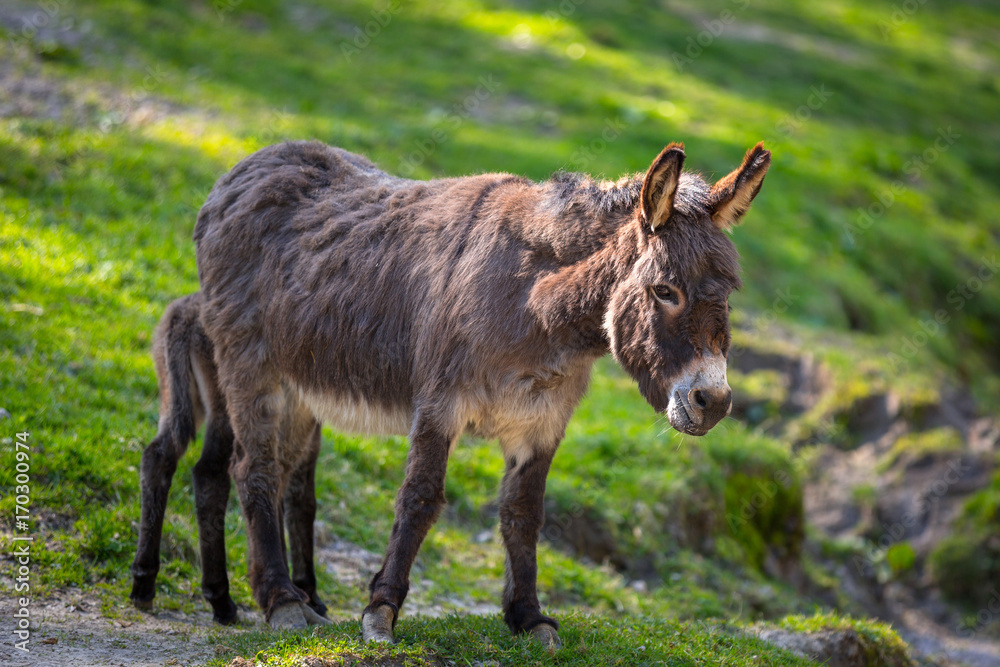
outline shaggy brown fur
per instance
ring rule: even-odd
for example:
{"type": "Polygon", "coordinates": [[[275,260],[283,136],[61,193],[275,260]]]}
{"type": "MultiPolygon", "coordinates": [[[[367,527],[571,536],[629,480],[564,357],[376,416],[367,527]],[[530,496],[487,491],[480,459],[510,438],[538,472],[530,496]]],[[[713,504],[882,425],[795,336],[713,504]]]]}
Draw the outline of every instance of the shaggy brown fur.
{"type": "Polygon", "coordinates": [[[535,590],[535,547],[541,527],[545,475],[572,412],[585,391],[593,361],[610,351],[639,384],[643,396],[681,432],[703,435],[729,412],[731,395],[724,375],[729,346],[728,295],[740,285],[737,252],[722,227],[735,223],[759,188],[771,156],[759,146],[749,152],[742,166],[715,188],[683,170],[683,146],[667,146],[647,172],[610,183],[566,173],[540,184],[503,173],[421,182],[389,176],[363,157],[317,143],[284,143],[253,153],[218,181],[200,213],[195,231],[199,276],[206,299],[201,318],[215,348],[220,381],[240,443],[232,468],[246,515],[254,557],[250,583],[266,615],[302,597],[281,566],[275,521],[279,483],[275,462],[278,425],[291,386],[320,419],[348,432],[410,433],[411,449],[383,568],[372,580],[370,602],[363,615],[364,638],[387,641],[409,586],[409,567],[443,504],[447,456],[462,432],[498,439],[508,464],[500,494],[500,524],[508,558],[503,610],[513,632],[532,631],[544,641],[556,642],[556,621],[541,614],[535,590]]]}
{"type": "MultiPolygon", "coordinates": [[[[203,576],[203,593],[211,605],[216,622],[230,624],[237,619],[237,608],[229,594],[225,545],[225,513],[230,491],[229,463],[233,449],[234,436],[218,384],[212,345],[202,329],[199,317],[202,300],[200,292],[170,303],[155,333],[153,348],[161,399],[159,432],[143,453],[141,471],[141,517],[137,552],[133,565],[133,588],[130,596],[136,606],[150,609],[155,593],[155,581],[159,567],[159,549],[168,493],[177,464],[202,422],[207,422],[201,456],[194,468],[193,477],[203,576]]],[[[289,409],[283,420],[280,437],[293,439],[295,446],[286,449],[295,455],[284,466],[284,522],[288,529],[294,584],[307,593],[309,607],[324,616],[327,608],[318,598],[313,562],[313,526],[315,518],[314,471],[320,440],[320,427],[308,411],[289,409]]]]}

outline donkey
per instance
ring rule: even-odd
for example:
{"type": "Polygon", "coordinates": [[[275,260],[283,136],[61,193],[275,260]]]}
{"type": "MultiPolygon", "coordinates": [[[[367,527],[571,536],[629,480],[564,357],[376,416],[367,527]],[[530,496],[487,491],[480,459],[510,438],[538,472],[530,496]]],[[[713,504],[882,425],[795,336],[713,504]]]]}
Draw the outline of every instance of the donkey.
{"type": "Polygon", "coordinates": [[[559,646],[557,621],[541,612],[536,590],[536,546],[542,522],[546,474],[571,414],[585,392],[593,362],[609,351],[636,380],[645,399],[683,434],[703,435],[728,414],[732,402],[725,369],[729,347],[728,296],[740,286],[738,255],[726,231],[741,219],[760,189],[771,159],[761,143],[749,151],[740,167],[712,186],[683,170],[683,145],[667,145],[645,173],[601,183],[582,175],[558,174],[541,184],[504,173],[426,181],[407,180],[386,174],[364,157],[318,143],[294,142],[267,147],[243,160],[216,183],[199,214],[194,233],[199,277],[205,298],[201,320],[214,345],[219,378],[237,439],[232,470],[246,518],[251,549],[250,583],[267,619],[305,600],[282,563],[277,515],[280,481],[274,453],[290,385],[321,420],[343,430],[374,434],[409,434],[410,451],[383,566],[370,582],[370,596],[361,621],[364,641],[393,642],[393,628],[409,588],[409,573],[420,545],[443,507],[447,458],[462,432],[499,441],[506,467],[499,494],[499,526],[507,554],[502,610],[513,633],[529,632],[549,647],[559,646]]]}
{"type": "MultiPolygon", "coordinates": [[[[202,453],[193,473],[203,579],[203,593],[212,606],[214,621],[226,625],[236,622],[238,610],[229,593],[225,545],[225,513],[230,491],[229,465],[234,437],[218,380],[211,343],[201,325],[199,314],[203,300],[200,292],[174,301],[168,306],[154,336],[153,350],[161,400],[158,434],[143,452],[141,467],[141,516],[137,552],[132,566],[133,586],[130,597],[136,607],[150,610],[154,598],[162,529],[169,489],[178,462],[203,421],[207,422],[202,453]]],[[[279,441],[291,444],[280,449],[284,495],[283,511],[279,505],[279,525],[287,518],[294,584],[308,595],[307,605],[289,622],[293,625],[300,615],[311,623],[326,623],[326,608],[317,595],[313,559],[313,527],[316,511],[314,476],[321,431],[311,412],[290,396],[281,421],[279,441]]]]}

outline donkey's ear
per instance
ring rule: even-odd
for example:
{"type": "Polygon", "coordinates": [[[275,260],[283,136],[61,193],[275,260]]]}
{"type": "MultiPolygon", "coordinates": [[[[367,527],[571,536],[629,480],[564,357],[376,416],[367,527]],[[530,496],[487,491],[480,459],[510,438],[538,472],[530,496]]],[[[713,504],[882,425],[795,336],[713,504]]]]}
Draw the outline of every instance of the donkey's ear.
{"type": "Polygon", "coordinates": [[[641,193],[642,211],[645,223],[652,232],[661,227],[669,218],[673,210],[674,199],[685,156],[682,144],[672,143],[663,149],[653,162],[645,177],[641,193]]]}
{"type": "Polygon", "coordinates": [[[771,162],[771,153],[763,147],[762,141],[747,152],[740,167],[719,181],[712,187],[710,208],[714,224],[720,229],[728,229],[737,224],[750,207],[752,201],[758,193],[771,162]]]}

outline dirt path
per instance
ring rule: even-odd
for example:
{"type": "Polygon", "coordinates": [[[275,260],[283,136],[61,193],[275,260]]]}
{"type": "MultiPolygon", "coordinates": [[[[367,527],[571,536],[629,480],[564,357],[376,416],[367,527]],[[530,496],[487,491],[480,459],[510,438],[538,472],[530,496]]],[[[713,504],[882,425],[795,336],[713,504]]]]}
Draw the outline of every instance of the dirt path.
{"type": "MultiPolygon", "coordinates": [[[[176,667],[201,665],[216,656],[212,635],[221,628],[214,624],[207,604],[199,603],[194,614],[156,609],[152,614],[137,612],[122,600],[114,619],[103,616],[99,596],[70,590],[45,599],[34,599],[29,608],[31,615],[31,635],[28,653],[15,648],[16,600],[8,595],[0,599],[0,665],[7,667],[88,667],[93,666],[176,667]]],[[[358,588],[357,610],[329,610],[331,620],[354,619],[366,600],[367,582],[381,565],[381,556],[349,542],[335,539],[319,544],[315,556],[317,565],[341,582],[358,588]]],[[[452,596],[436,596],[415,581],[405,613],[435,616],[456,612],[478,614],[496,613],[499,608],[492,604],[478,603],[452,596]]],[[[222,632],[235,632],[267,628],[260,613],[241,606],[239,626],[222,632]]]]}
{"type": "Polygon", "coordinates": [[[214,648],[208,640],[209,633],[213,628],[211,614],[207,611],[191,614],[163,611],[153,615],[135,613],[126,615],[127,620],[113,620],[102,616],[98,597],[64,592],[56,597],[33,600],[29,608],[32,618],[30,639],[27,652],[15,648],[14,642],[20,640],[13,634],[15,627],[14,614],[17,609],[15,599],[6,597],[0,601],[0,664],[11,667],[86,667],[99,665],[139,667],[154,667],[199,665],[214,657],[214,648]]]}
{"type": "Polygon", "coordinates": [[[917,609],[903,615],[900,623],[893,625],[899,634],[919,655],[928,657],[943,665],[977,667],[997,667],[1000,663],[1000,642],[986,638],[968,637],[959,636],[947,628],[927,618],[925,614],[917,609]]]}

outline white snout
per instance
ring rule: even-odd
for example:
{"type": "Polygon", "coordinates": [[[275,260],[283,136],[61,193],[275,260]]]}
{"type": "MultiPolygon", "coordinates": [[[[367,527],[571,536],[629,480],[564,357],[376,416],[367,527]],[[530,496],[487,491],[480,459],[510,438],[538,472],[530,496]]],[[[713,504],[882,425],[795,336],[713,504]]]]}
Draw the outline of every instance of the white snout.
{"type": "Polygon", "coordinates": [[[690,362],[672,388],[669,402],[666,413],[672,427],[681,432],[693,435],[703,435],[730,413],[732,407],[731,390],[727,381],[725,356],[712,354],[703,354],[690,362]]]}

